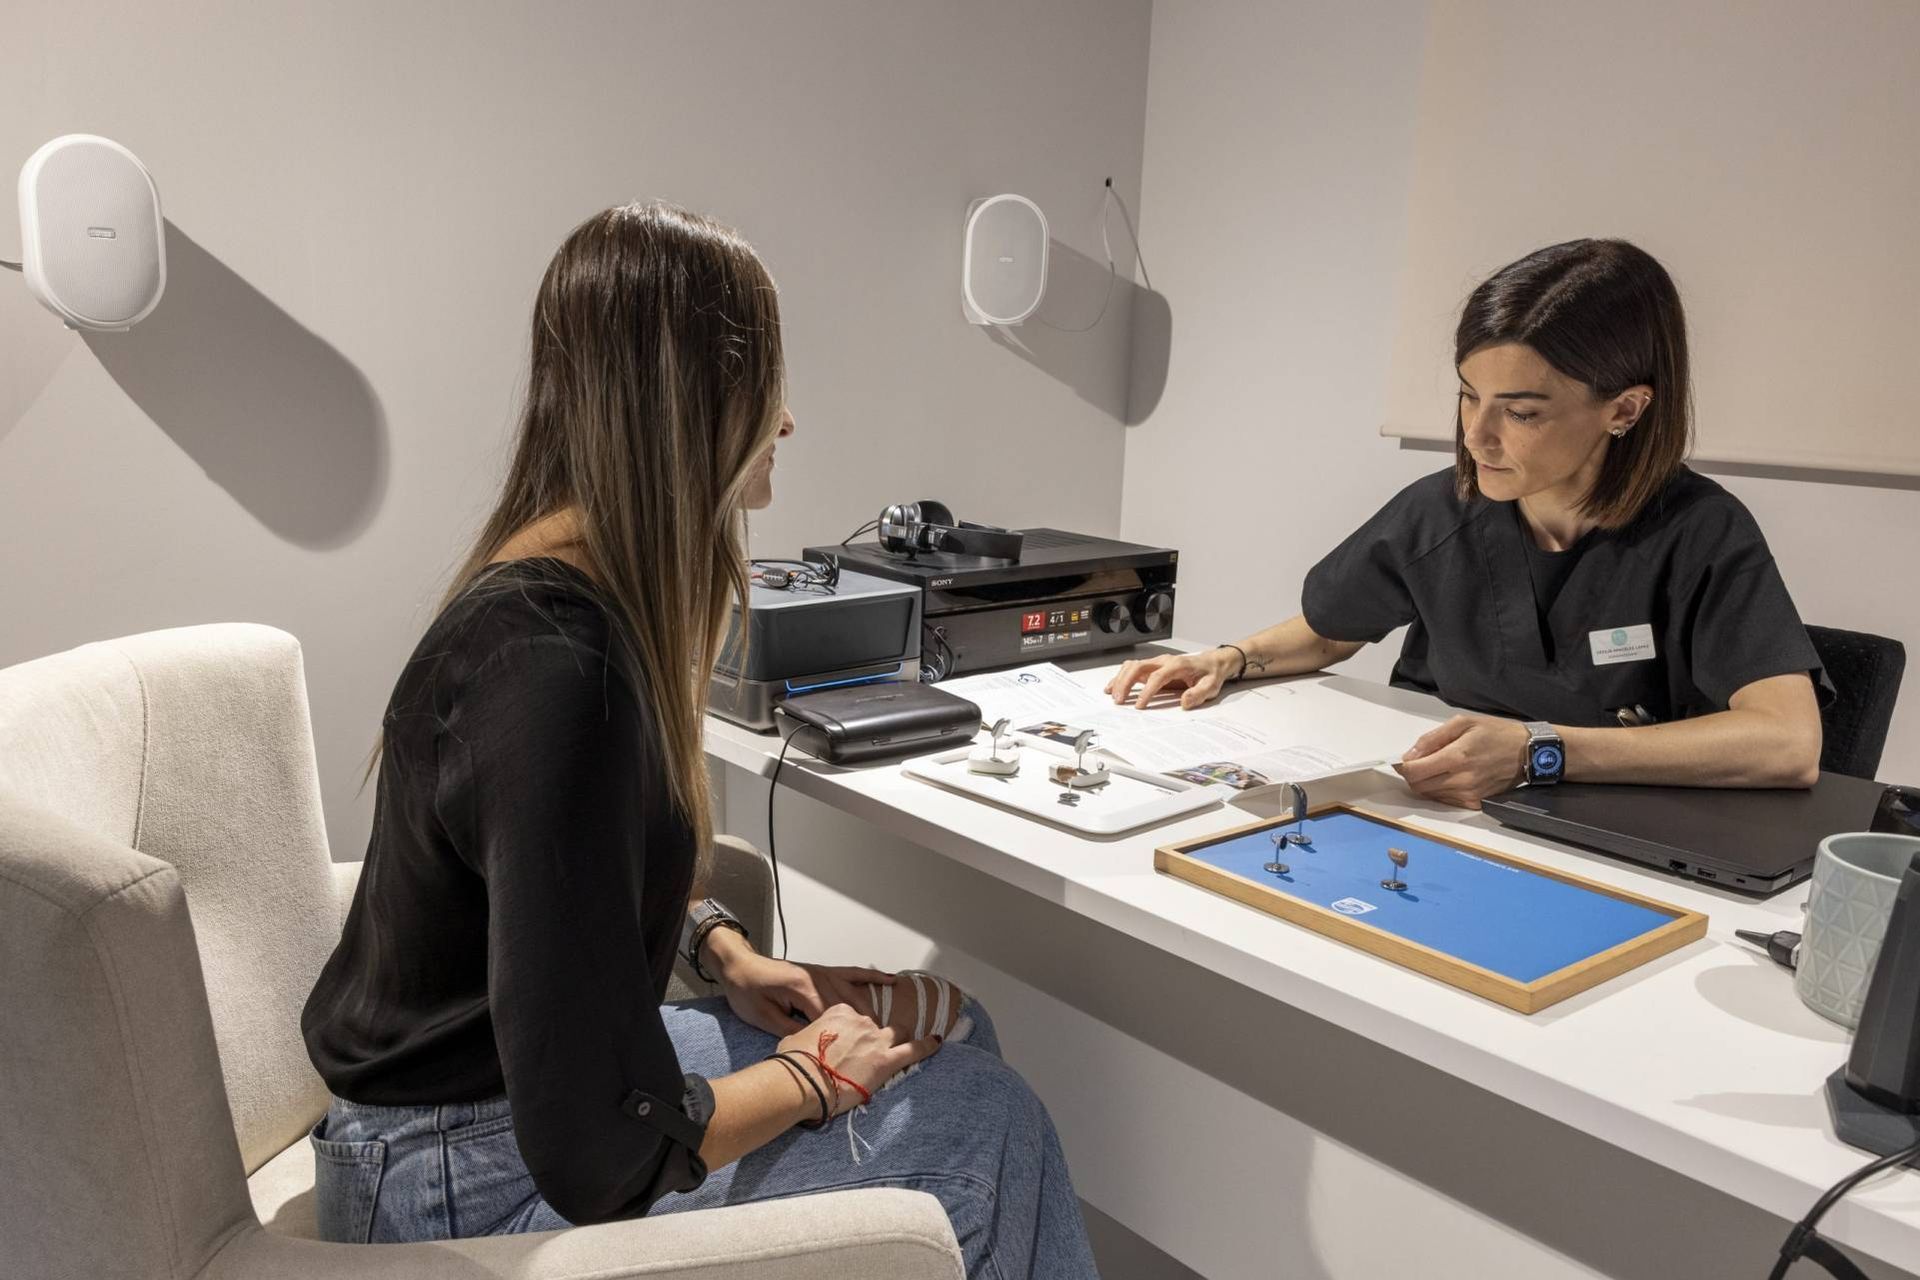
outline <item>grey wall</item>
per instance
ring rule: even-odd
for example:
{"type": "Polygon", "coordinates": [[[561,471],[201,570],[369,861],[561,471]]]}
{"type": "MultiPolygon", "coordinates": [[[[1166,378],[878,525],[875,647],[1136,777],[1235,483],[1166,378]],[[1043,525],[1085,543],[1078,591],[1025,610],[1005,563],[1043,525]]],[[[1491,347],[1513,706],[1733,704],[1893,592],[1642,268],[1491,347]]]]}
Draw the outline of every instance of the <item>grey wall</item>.
{"type": "MultiPolygon", "coordinates": [[[[889,501],[941,496],[967,517],[1117,531],[1130,295],[1085,335],[1028,327],[1030,352],[1009,351],[959,318],[959,230],[969,198],[1016,189],[1049,211],[1060,261],[1099,264],[1064,276],[1040,314],[1068,328],[1099,308],[1101,181],[1137,202],[1150,16],[1149,0],[937,3],[133,5],[82,1],[12,7],[0,76],[0,174],[59,132],[96,131],[128,144],[154,171],[169,220],[172,279],[160,311],[130,334],[79,338],[38,307],[13,275],[0,280],[0,665],[125,632],[217,620],[267,621],[302,639],[334,856],[358,857],[371,813],[357,777],[393,680],[500,472],[520,373],[527,308],[547,257],[570,226],[599,207],[637,197],[666,197],[730,220],[755,240],[781,285],[799,436],[782,450],[776,506],[755,520],[754,549],[773,556],[843,535],[889,501]]],[[[12,202],[0,209],[0,257],[16,257],[12,202]]]]}
{"type": "MultiPolygon", "coordinates": [[[[1408,481],[1449,464],[1450,454],[1403,448],[1381,437],[1400,279],[1406,263],[1423,49],[1431,24],[1460,19],[1448,4],[1409,0],[1317,1],[1279,6],[1162,0],[1154,5],[1141,231],[1154,287],[1167,298],[1175,323],[1164,392],[1156,410],[1128,434],[1122,536],[1181,549],[1180,633],[1197,639],[1231,639],[1296,612],[1302,576],[1328,550],[1408,481]]],[[[1920,485],[1908,477],[1703,465],[1755,512],[1805,620],[1893,636],[1920,654],[1920,596],[1905,588],[1920,539],[1920,485]]],[[[1502,180],[1544,186],[1638,181],[1634,172],[1589,172],[1602,148],[1527,153],[1520,172],[1494,156],[1487,172],[1462,176],[1497,200],[1502,180]]],[[[1910,676],[1880,770],[1882,779],[1920,781],[1920,677],[1910,676]]],[[[1794,351],[1749,346],[1718,374],[1760,387],[1794,351]]],[[[1698,96],[1741,80],[1740,70],[1704,61],[1664,92],[1698,96]]],[[[1569,75],[1605,76],[1607,68],[1578,62],[1578,18],[1567,18],[1564,42],[1541,40],[1537,57],[1564,61],[1569,75]]],[[[1901,175],[1882,176],[1878,155],[1851,172],[1853,186],[1889,200],[1901,175]]],[[[1738,23],[1744,6],[1732,0],[1685,8],[1687,23],[1738,23]]],[[[1395,636],[1349,663],[1359,673],[1384,678],[1399,645],[1395,636]]],[[[1526,101],[1502,99],[1498,67],[1487,70],[1493,112],[1526,112],[1526,101]]],[[[1767,121],[1754,121],[1729,147],[1769,147],[1767,121]]],[[[1804,430],[1818,436],[1825,405],[1795,406],[1804,430]]],[[[1594,94],[1588,129],[1608,128],[1605,94],[1594,94]]],[[[1819,83],[1781,82],[1794,116],[1793,95],[1820,95],[1819,83]]],[[[1669,262],[1685,287],[1686,263],[1669,262]]],[[[1435,320],[1448,340],[1452,316],[1435,320]]]]}

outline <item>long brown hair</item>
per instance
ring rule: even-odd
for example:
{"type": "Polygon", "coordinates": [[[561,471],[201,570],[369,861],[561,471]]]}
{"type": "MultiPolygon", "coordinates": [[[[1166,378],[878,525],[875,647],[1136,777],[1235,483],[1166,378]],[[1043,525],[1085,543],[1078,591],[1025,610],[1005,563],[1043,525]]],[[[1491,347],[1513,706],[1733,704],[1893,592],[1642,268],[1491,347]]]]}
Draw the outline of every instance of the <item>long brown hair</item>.
{"type": "MultiPolygon", "coordinates": [[[[1579,509],[1605,529],[1626,525],[1672,479],[1692,445],[1692,404],[1685,318],[1678,291],[1662,264],[1638,247],[1622,240],[1582,239],[1546,247],[1502,268],[1472,292],[1456,329],[1456,367],[1479,348],[1499,343],[1524,343],[1563,375],[1587,386],[1602,401],[1638,384],[1650,386],[1654,395],[1638,423],[1621,438],[1609,440],[1599,473],[1579,509]]],[[[1463,500],[1478,494],[1474,464],[1456,411],[1456,491],[1463,500]]]]}
{"type": "Polygon", "coordinates": [[[750,245],[734,230],[675,206],[651,202],[608,209],[572,230],[547,267],[534,307],[526,400],[503,490],[450,586],[441,608],[468,588],[517,531],[567,508],[577,511],[580,542],[658,729],[673,799],[693,829],[703,866],[712,838],[709,785],[701,741],[707,686],[732,603],[748,590],[743,495],[752,464],[775,441],[785,404],[785,374],[777,296],[772,280],[750,245]]]}

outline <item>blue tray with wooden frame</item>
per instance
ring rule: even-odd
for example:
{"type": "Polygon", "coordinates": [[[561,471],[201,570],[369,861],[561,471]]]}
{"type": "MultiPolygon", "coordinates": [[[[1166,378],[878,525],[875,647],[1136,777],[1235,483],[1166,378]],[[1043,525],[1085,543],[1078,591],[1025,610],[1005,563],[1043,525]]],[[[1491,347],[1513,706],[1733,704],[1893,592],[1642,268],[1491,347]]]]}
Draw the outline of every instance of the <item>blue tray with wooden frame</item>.
{"type": "Polygon", "coordinates": [[[1707,916],[1475,845],[1439,836],[1344,804],[1312,806],[1298,825],[1291,815],[1156,849],[1155,868],[1524,1013],[1534,1013],[1704,936],[1707,916]],[[1308,841],[1277,848],[1272,835],[1297,829],[1308,841]],[[1265,869],[1275,861],[1288,867],[1282,874],[1265,869]],[[1388,852],[1405,854],[1403,869],[1388,852]],[[1383,887],[1391,879],[1405,888],[1383,887]]]}

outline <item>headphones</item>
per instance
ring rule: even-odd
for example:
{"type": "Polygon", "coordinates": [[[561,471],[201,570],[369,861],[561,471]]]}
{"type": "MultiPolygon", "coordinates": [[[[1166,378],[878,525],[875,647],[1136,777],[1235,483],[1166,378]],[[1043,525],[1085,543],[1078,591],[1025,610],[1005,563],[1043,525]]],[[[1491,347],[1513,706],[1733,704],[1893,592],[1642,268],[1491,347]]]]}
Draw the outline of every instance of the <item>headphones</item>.
{"type": "Polygon", "coordinates": [[[917,502],[887,506],[878,518],[878,542],[888,552],[911,557],[919,553],[945,552],[1019,562],[1025,535],[996,527],[957,521],[949,507],[935,500],[921,500],[917,502]]]}
{"type": "Polygon", "coordinates": [[[840,572],[839,563],[829,557],[817,562],[800,560],[756,559],[750,562],[750,579],[754,584],[777,590],[817,589],[824,594],[833,594],[840,572]]]}

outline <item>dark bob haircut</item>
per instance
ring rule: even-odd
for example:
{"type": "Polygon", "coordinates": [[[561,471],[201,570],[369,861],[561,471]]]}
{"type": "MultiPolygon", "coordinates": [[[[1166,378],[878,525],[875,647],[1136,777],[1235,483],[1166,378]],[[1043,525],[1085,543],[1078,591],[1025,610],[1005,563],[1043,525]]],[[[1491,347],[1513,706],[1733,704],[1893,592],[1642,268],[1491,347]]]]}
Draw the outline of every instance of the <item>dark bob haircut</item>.
{"type": "MultiPolygon", "coordinates": [[[[1626,435],[1609,440],[1600,471],[1580,510],[1606,529],[1628,524],[1675,475],[1691,446],[1692,416],[1689,363],[1684,316],[1678,292],[1665,269],[1650,254],[1623,240],[1581,239],[1543,248],[1501,269],[1475,289],[1464,307],[1455,336],[1455,367],[1475,351],[1491,345],[1518,343],[1529,347],[1561,374],[1588,387],[1597,399],[1606,400],[1637,384],[1652,387],[1652,399],[1640,420],[1626,435]]],[[[1474,466],[1456,410],[1456,491],[1463,500],[1478,494],[1474,466]]]]}

